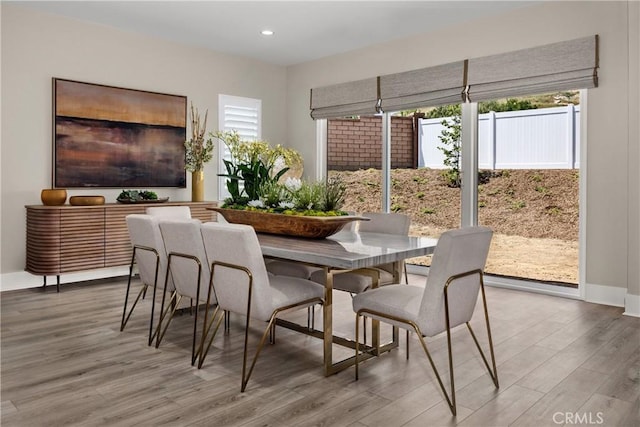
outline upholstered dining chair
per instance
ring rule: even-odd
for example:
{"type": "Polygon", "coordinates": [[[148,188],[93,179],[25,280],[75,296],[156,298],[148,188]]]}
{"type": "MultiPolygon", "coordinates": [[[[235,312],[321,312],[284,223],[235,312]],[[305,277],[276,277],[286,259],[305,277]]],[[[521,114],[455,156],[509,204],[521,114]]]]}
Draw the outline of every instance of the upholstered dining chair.
{"type": "MultiPolygon", "coordinates": [[[[369,219],[369,221],[360,221],[357,227],[357,231],[387,234],[408,236],[411,219],[408,215],[397,213],[365,212],[360,215],[369,219]]],[[[356,272],[348,272],[339,274],[333,276],[333,289],[341,291],[348,292],[353,296],[371,289],[373,284],[373,278],[371,274],[360,274],[356,272]]],[[[394,282],[394,265],[391,263],[379,266],[372,269],[377,277],[379,286],[390,284],[394,282]]],[[[325,276],[324,272],[321,268],[320,270],[311,272],[310,279],[321,284],[325,284],[325,276]]],[[[363,317],[364,337],[366,343],[366,317],[363,317]]],[[[408,278],[403,261],[402,266],[405,276],[405,282],[408,283],[408,278]]]]}
{"type": "MultiPolygon", "coordinates": [[[[369,219],[369,221],[360,221],[357,227],[358,231],[386,234],[403,235],[408,236],[411,219],[408,215],[397,213],[366,212],[360,215],[369,219]]],[[[348,292],[353,295],[361,293],[371,288],[372,284],[372,276],[355,273],[343,273],[338,275],[334,276],[333,285],[333,289],[348,292]]],[[[380,285],[392,284],[394,280],[393,268],[393,264],[387,264],[376,267],[380,285]]],[[[325,278],[323,269],[317,269],[311,273],[310,279],[324,285],[325,278]]],[[[406,271],[403,266],[405,273],[405,281],[407,281],[406,271]]]]}
{"type": "Polygon", "coordinates": [[[191,364],[194,365],[199,354],[196,350],[199,306],[204,303],[205,312],[209,311],[211,305],[216,303],[215,298],[208,299],[209,278],[210,274],[205,251],[200,230],[202,223],[197,219],[186,220],[182,219],[162,219],[158,222],[167,255],[167,272],[166,277],[172,277],[175,287],[166,306],[164,296],[161,303],[162,310],[158,326],[159,331],[156,342],[156,348],[158,348],[175,313],[183,297],[190,298],[196,304],[193,329],[191,364]]]}
{"type": "Polygon", "coordinates": [[[358,294],[352,299],[353,309],[356,314],[355,330],[356,344],[355,376],[358,380],[359,336],[359,317],[364,315],[401,328],[415,331],[453,415],[456,416],[456,406],[453,359],[451,341],[451,330],[457,326],[466,324],[494,383],[495,387],[499,387],[496,365],[483,280],[483,273],[493,232],[488,228],[479,226],[447,231],[439,238],[432,260],[429,274],[424,288],[410,285],[391,285],[358,294]],[[446,331],[449,360],[450,393],[447,392],[427,347],[424,337],[432,337],[446,331]],[[492,366],[490,367],[470,323],[480,291],[481,291],[492,366]]]}
{"type": "Polygon", "coordinates": [[[149,215],[155,216],[160,218],[191,219],[191,211],[189,206],[150,206],[145,208],[145,212],[149,215]]]}
{"type": "Polygon", "coordinates": [[[276,317],[284,311],[304,308],[324,302],[324,287],[309,280],[288,276],[271,275],[267,272],[259,242],[254,229],[249,225],[233,224],[206,223],[202,227],[202,235],[211,271],[211,284],[219,305],[208,324],[213,326],[214,320],[218,318],[208,343],[201,353],[200,368],[220,325],[223,310],[237,313],[246,316],[241,389],[244,392],[257,360],[269,333],[275,325],[276,317]],[[250,366],[247,371],[248,339],[252,319],[266,323],[266,327],[254,355],[250,366]]]}
{"type": "Polygon", "coordinates": [[[148,343],[150,346],[153,339],[154,312],[156,297],[156,290],[158,285],[163,286],[162,291],[173,291],[174,287],[171,278],[165,282],[167,259],[164,245],[160,231],[157,218],[144,214],[131,214],[126,216],[127,227],[133,249],[123,310],[120,331],[123,331],[131,315],[141,298],[144,298],[149,287],[153,287],[153,294],[149,327],[148,343]],[[134,275],[134,265],[136,265],[142,286],[132,305],[127,313],[132,279],[134,275]]]}

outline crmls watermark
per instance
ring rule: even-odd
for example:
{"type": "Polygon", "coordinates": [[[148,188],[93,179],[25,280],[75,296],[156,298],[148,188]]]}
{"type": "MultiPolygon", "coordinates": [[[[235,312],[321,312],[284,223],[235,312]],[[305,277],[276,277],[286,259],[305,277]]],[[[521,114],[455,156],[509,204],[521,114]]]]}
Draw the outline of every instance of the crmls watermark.
{"type": "Polygon", "coordinates": [[[565,424],[569,425],[576,424],[601,425],[604,423],[603,412],[598,412],[594,413],[590,412],[579,413],[575,412],[557,412],[553,414],[553,422],[556,424],[565,424]]]}

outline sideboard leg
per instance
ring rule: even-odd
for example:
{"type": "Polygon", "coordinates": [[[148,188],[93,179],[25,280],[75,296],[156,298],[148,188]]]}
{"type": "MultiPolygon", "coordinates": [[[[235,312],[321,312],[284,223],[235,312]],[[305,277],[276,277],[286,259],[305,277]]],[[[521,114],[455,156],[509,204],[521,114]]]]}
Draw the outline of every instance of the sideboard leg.
{"type": "Polygon", "coordinates": [[[60,275],[58,275],[56,276],[57,280],[56,285],[56,289],[59,294],[60,290],[60,275]]]}

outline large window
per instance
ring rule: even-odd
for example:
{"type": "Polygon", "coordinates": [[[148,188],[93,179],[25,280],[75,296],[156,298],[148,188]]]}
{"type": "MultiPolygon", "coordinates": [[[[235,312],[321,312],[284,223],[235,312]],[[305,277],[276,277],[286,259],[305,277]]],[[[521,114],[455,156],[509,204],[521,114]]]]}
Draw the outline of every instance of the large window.
{"type": "MultiPolygon", "coordinates": [[[[223,132],[232,131],[237,131],[243,140],[256,140],[261,138],[261,100],[250,98],[219,94],[219,116],[218,129],[223,132]]],[[[223,143],[219,148],[219,171],[225,171],[223,159],[230,160],[230,154],[226,146],[223,143]]],[[[219,177],[219,200],[223,200],[231,195],[227,191],[224,177],[219,177]]]]}

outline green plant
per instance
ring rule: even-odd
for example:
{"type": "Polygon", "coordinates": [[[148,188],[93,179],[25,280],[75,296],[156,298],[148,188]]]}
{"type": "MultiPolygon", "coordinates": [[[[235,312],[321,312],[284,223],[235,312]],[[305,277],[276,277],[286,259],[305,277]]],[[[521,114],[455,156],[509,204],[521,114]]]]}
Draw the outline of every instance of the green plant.
{"type": "Polygon", "coordinates": [[[536,186],[535,189],[535,191],[540,193],[543,195],[545,195],[549,193],[549,189],[543,186],[536,186]]]}
{"type": "Polygon", "coordinates": [[[433,208],[424,208],[420,211],[424,214],[433,214],[437,211],[433,208]]]}
{"type": "Polygon", "coordinates": [[[323,205],[323,183],[316,183],[302,182],[300,187],[292,195],[293,208],[300,210],[324,210],[323,205]]]}
{"type": "Polygon", "coordinates": [[[390,206],[390,210],[393,212],[397,212],[401,211],[405,209],[404,206],[397,204],[393,204],[390,206]]]}
{"type": "Polygon", "coordinates": [[[533,179],[531,180],[538,183],[541,182],[543,180],[542,176],[539,174],[537,173],[533,175],[531,179],[533,179]]]}
{"type": "Polygon", "coordinates": [[[231,160],[223,159],[227,174],[218,174],[227,178],[226,186],[231,196],[229,202],[233,204],[246,204],[250,201],[258,200],[261,194],[261,187],[278,181],[289,169],[291,165],[302,162],[302,158],[298,152],[292,149],[288,149],[279,145],[272,147],[265,141],[242,141],[236,130],[229,132],[217,132],[213,135],[220,140],[228,147],[231,154],[231,160]]]}
{"type": "Polygon", "coordinates": [[[478,203],[478,207],[483,208],[481,207],[486,207],[486,205],[487,205],[485,201],[479,201],[478,203]]]}
{"type": "Polygon", "coordinates": [[[560,207],[556,206],[549,206],[545,208],[547,214],[554,216],[560,215],[562,211],[560,207]]]}
{"type": "Polygon", "coordinates": [[[425,193],[423,192],[419,192],[415,194],[418,199],[423,199],[425,197],[425,193]]]}
{"type": "Polygon", "coordinates": [[[514,200],[511,205],[511,209],[516,210],[522,209],[522,208],[526,207],[526,202],[521,200],[514,200]]]}
{"type": "Polygon", "coordinates": [[[200,122],[200,115],[197,109],[191,103],[191,118],[192,138],[184,142],[185,150],[185,169],[191,172],[200,171],[204,169],[204,164],[208,162],[212,159],[214,146],[212,139],[210,138],[205,139],[206,126],[208,111],[205,112],[204,122],[200,122]]]}
{"type": "Polygon", "coordinates": [[[117,200],[130,200],[134,201],[141,200],[156,200],[159,198],[155,192],[146,190],[124,190],[118,195],[117,200]]]}
{"type": "Polygon", "coordinates": [[[346,185],[339,176],[334,176],[323,183],[323,209],[326,211],[331,211],[340,209],[344,203],[347,188],[346,185]]]}
{"type": "Polygon", "coordinates": [[[445,154],[444,165],[450,168],[444,171],[442,175],[449,187],[459,188],[461,183],[460,170],[461,138],[461,119],[460,115],[456,115],[448,119],[443,120],[441,124],[446,128],[441,131],[439,138],[442,144],[437,148],[445,154]]]}
{"type": "Polygon", "coordinates": [[[418,184],[425,184],[428,182],[427,178],[419,176],[415,176],[411,179],[418,184]]]}

